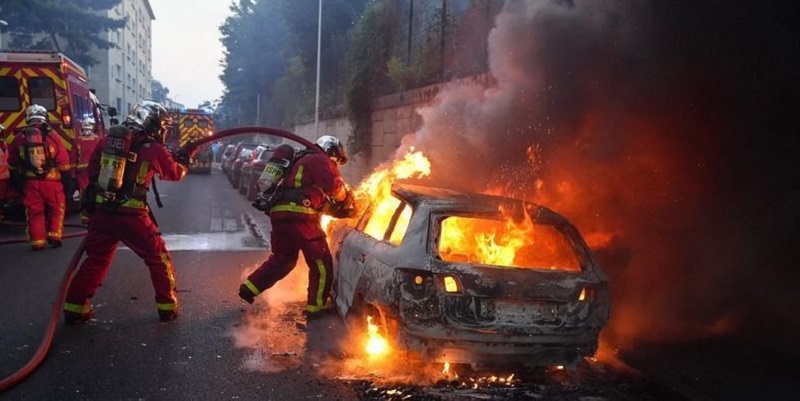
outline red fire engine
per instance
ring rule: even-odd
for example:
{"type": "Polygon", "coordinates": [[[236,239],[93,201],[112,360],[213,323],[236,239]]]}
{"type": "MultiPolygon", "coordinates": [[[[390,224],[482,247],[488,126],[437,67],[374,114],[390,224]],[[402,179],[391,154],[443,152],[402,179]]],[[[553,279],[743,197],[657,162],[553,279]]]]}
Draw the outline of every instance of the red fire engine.
{"type": "MultiPolygon", "coordinates": [[[[82,121],[91,117],[96,121],[98,134],[105,135],[101,104],[90,90],[87,75],[83,68],[62,54],[51,52],[19,51],[11,52],[0,52],[0,122],[6,129],[5,137],[0,139],[10,143],[15,135],[25,126],[25,109],[32,104],[39,104],[47,109],[50,125],[63,143],[70,156],[70,162],[75,169],[83,158],[78,139],[82,121]]],[[[65,174],[64,185],[68,200],[74,190],[72,183],[65,174]]],[[[77,210],[77,202],[68,201],[67,210],[77,210]]],[[[116,110],[108,107],[109,115],[116,114],[116,110]]]]}

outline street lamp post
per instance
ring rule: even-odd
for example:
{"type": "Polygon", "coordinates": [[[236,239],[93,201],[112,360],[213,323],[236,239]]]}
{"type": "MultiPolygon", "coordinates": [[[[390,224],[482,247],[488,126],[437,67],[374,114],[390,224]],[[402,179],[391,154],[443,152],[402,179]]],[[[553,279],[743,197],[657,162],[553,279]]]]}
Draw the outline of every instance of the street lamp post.
{"type": "Polygon", "coordinates": [[[316,75],[316,85],[315,108],[315,135],[319,138],[319,109],[320,87],[320,76],[321,44],[322,0],[319,0],[318,13],[318,35],[317,52],[316,75]]]}

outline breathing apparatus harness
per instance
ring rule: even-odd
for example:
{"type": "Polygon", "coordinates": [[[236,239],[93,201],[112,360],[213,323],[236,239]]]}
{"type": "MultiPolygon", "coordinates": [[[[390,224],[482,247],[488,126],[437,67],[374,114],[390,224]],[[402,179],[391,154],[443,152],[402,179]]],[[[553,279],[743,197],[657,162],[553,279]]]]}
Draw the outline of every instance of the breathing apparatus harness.
{"type": "Polygon", "coordinates": [[[270,211],[278,202],[285,201],[293,202],[307,207],[311,207],[311,202],[305,195],[307,188],[300,187],[296,188],[290,188],[284,185],[286,177],[298,160],[307,155],[316,152],[306,149],[295,153],[289,158],[271,158],[265,168],[265,173],[269,173],[275,177],[281,177],[275,184],[258,194],[257,199],[253,202],[252,206],[268,215],[270,211]]]}
{"type": "Polygon", "coordinates": [[[40,179],[44,179],[49,171],[57,166],[56,165],[54,158],[50,151],[50,147],[47,140],[50,129],[49,125],[45,123],[29,126],[24,129],[23,133],[25,141],[23,146],[24,158],[23,168],[35,176],[28,178],[40,179]]]}
{"type": "Polygon", "coordinates": [[[307,207],[316,209],[321,213],[337,218],[349,218],[354,216],[356,212],[352,193],[347,186],[347,198],[340,202],[334,201],[319,186],[291,188],[284,185],[287,176],[296,162],[306,155],[318,152],[309,149],[305,149],[296,153],[292,159],[271,159],[265,168],[265,174],[270,169],[279,169],[280,171],[272,170],[272,176],[280,178],[277,183],[259,194],[252,206],[268,215],[273,207],[278,203],[284,201],[292,202],[307,207]],[[323,200],[322,205],[313,205],[308,196],[308,191],[318,191],[323,200]]]}
{"type": "MultiPolygon", "coordinates": [[[[100,195],[103,199],[101,210],[108,211],[113,211],[128,201],[134,199],[146,203],[148,187],[137,182],[136,163],[139,159],[138,152],[144,146],[156,140],[135,127],[129,127],[123,124],[114,126],[109,129],[105,146],[102,151],[100,162],[100,171],[98,177],[93,177],[93,184],[87,188],[83,202],[84,208],[91,213],[95,207],[96,198],[100,195]]],[[[151,183],[158,207],[163,207],[154,179],[151,183]]]]}

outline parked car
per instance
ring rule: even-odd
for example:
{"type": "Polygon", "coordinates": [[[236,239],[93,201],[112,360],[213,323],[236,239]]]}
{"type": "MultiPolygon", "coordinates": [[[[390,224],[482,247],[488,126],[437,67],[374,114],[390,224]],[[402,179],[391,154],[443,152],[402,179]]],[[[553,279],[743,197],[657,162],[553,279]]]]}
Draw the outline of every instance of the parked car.
{"type": "Polygon", "coordinates": [[[254,149],[259,145],[256,143],[243,141],[236,144],[233,151],[229,157],[225,160],[222,166],[223,171],[230,181],[231,178],[231,168],[234,162],[238,157],[242,149],[254,149]]]}
{"type": "Polygon", "coordinates": [[[469,364],[475,369],[564,365],[573,370],[584,357],[596,353],[599,334],[609,317],[610,301],[606,276],[596,263],[578,230],[563,217],[543,206],[503,197],[463,193],[428,187],[394,184],[391,197],[377,205],[370,205],[355,226],[336,229],[331,236],[336,266],[336,309],[351,328],[353,324],[365,325],[367,315],[371,315],[374,322],[383,322],[380,328],[398,349],[415,353],[430,361],[469,364]],[[483,254],[479,248],[499,244],[514,233],[507,228],[508,221],[527,229],[521,235],[523,245],[513,255],[513,262],[487,261],[489,254],[483,254]]]}
{"type": "Polygon", "coordinates": [[[241,169],[241,174],[239,189],[239,193],[245,194],[247,199],[252,201],[255,200],[258,192],[256,185],[257,181],[274,151],[274,147],[267,145],[261,145],[255,149],[248,161],[244,163],[241,169]]]}
{"type": "Polygon", "coordinates": [[[220,164],[223,173],[227,173],[228,166],[230,165],[230,160],[234,152],[236,145],[230,144],[225,147],[221,157],[220,164]]]}
{"type": "Polygon", "coordinates": [[[229,175],[229,180],[233,188],[237,189],[240,183],[240,179],[241,169],[243,165],[250,157],[254,150],[254,148],[242,148],[238,155],[233,161],[230,168],[229,175]]]}

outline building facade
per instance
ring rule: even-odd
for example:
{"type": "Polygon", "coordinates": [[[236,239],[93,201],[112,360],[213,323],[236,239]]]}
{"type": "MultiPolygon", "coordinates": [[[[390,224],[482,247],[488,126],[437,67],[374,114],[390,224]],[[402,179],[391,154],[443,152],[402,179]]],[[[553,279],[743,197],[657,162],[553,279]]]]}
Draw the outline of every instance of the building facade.
{"type": "Polygon", "coordinates": [[[94,49],[91,56],[99,62],[87,69],[90,82],[101,102],[115,107],[122,116],[126,115],[133,105],[140,100],[151,98],[152,64],[152,22],[155,18],[149,0],[122,0],[119,5],[106,12],[107,16],[114,19],[127,18],[127,25],[122,29],[106,33],[114,47],[107,49],[94,49]]]}

